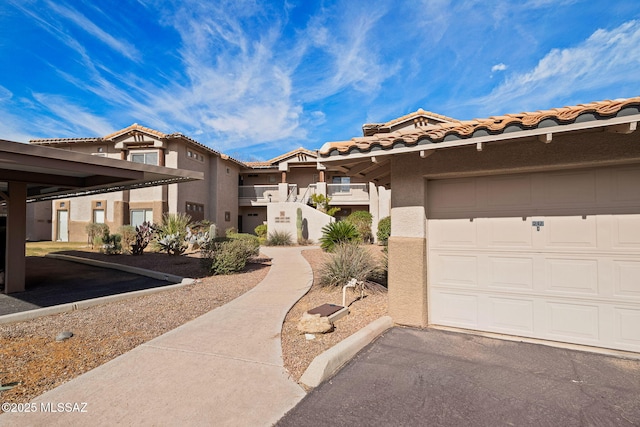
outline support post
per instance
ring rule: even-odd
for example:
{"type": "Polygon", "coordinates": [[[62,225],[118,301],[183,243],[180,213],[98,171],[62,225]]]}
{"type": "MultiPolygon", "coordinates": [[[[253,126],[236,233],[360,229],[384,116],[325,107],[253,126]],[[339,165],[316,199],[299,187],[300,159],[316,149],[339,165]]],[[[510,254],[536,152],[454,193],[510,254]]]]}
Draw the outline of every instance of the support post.
{"type": "Polygon", "coordinates": [[[26,183],[18,182],[9,182],[9,197],[7,217],[6,250],[5,291],[6,294],[25,291],[25,278],[26,262],[25,258],[26,220],[26,207],[27,187],[26,183]]]}

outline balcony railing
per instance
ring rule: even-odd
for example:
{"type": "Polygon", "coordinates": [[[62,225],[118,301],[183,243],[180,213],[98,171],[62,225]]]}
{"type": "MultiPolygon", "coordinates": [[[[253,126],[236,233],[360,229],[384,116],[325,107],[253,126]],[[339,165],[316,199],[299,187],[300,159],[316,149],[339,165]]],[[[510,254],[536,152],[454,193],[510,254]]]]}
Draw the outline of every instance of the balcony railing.
{"type": "Polygon", "coordinates": [[[250,201],[264,203],[279,201],[279,194],[278,185],[253,185],[251,186],[239,186],[238,188],[240,201],[250,201]]]}
{"type": "Polygon", "coordinates": [[[327,195],[331,200],[331,204],[355,202],[369,202],[369,185],[366,183],[351,183],[349,184],[327,184],[327,195]]]}

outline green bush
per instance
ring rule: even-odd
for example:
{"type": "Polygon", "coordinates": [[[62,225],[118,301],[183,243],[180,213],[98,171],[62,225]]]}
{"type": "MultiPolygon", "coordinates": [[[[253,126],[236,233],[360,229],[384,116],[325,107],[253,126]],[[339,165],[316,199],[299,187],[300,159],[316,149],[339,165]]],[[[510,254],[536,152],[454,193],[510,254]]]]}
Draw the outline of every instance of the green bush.
{"type": "Polygon", "coordinates": [[[257,226],[256,226],[254,230],[255,234],[259,237],[257,238],[266,238],[267,236],[267,225],[265,224],[261,224],[257,226]]]}
{"type": "Polygon", "coordinates": [[[85,230],[88,235],[88,240],[91,244],[93,249],[96,246],[100,247],[102,244],[102,236],[109,233],[109,229],[107,225],[103,223],[95,223],[91,222],[86,225],[85,230]]]}
{"type": "Polygon", "coordinates": [[[275,232],[270,233],[267,241],[267,245],[272,246],[287,246],[292,245],[293,242],[291,234],[287,232],[277,231],[273,231],[275,232]]]}
{"type": "Polygon", "coordinates": [[[121,253],[122,249],[121,240],[122,242],[122,236],[119,234],[109,234],[108,227],[106,234],[102,235],[100,239],[101,241],[100,248],[100,252],[108,255],[112,255],[121,253]]]}
{"type": "Polygon", "coordinates": [[[377,235],[378,242],[386,246],[388,243],[388,239],[390,235],[391,231],[391,220],[390,215],[379,220],[378,226],[377,235]]]}
{"type": "Polygon", "coordinates": [[[325,286],[344,286],[353,278],[359,281],[365,281],[374,274],[378,268],[377,264],[372,254],[364,247],[360,246],[356,243],[343,242],[336,245],[330,259],[323,264],[320,269],[320,283],[325,286]]]}
{"type": "Polygon", "coordinates": [[[219,238],[211,240],[209,243],[201,248],[202,260],[207,263],[206,267],[212,275],[222,275],[229,274],[241,271],[245,268],[247,261],[253,256],[257,256],[259,252],[259,246],[256,246],[257,240],[257,236],[252,236],[254,239],[244,238],[219,238]]]}
{"type": "Polygon", "coordinates": [[[188,247],[188,227],[191,221],[191,217],[187,214],[181,213],[175,214],[167,214],[163,215],[162,223],[156,227],[156,243],[160,246],[161,250],[165,251],[170,255],[181,255],[188,247]]]}
{"type": "Polygon", "coordinates": [[[132,253],[131,246],[136,243],[136,236],[137,235],[136,228],[130,225],[124,225],[119,228],[119,233],[122,237],[122,249],[123,253],[132,253]]]}
{"type": "Polygon", "coordinates": [[[356,242],[359,241],[360,237],[358,232],[354,225],[345,221],[340,221],[334,222],[328,224],[321,230],[323,234],[320,239],[320,243],[323,250],[330,252],[333,252],[335,246],[340,243],[356,242]]]}
{"type": "Polygon", "coordinates": [[[368,243],[371,241],[372,235],[371,231],[372,219],[372,214],[367,211],[355,211],[346,217],[344,221],[351,223],[358,231],[363,242],[368,243]]]}

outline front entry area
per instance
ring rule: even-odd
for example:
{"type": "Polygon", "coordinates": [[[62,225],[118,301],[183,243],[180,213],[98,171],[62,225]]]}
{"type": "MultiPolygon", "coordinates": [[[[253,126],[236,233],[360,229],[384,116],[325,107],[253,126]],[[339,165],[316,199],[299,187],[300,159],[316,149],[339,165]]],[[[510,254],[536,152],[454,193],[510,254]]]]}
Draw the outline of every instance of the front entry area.
{"type": "Polygon", "coordinates": [[[492,332],[635,352],[640,350],[640,207],[640,165],[625,166],[427,181],[427,214],[428,244],[427,257],[429,324],[492,332]]]}

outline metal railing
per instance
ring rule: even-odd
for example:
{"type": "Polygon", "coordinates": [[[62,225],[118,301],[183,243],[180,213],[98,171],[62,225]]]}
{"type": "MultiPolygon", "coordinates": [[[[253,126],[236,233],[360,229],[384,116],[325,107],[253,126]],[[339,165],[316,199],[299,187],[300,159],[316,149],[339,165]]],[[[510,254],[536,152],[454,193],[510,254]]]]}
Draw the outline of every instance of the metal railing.
{"type": "Polygon", "coordinates": [[[369,201],[369,185],[366,183],[350,183],[348,184],[327,184],[327,196],[334,201],[369,201]]]}
{"type": "Polygon", "coordinates": [[[247,199],[255,201],[261,200],[264,201],[278,201],[279,197],[278,185],[254,185],[250,186],[238,186],[239,196],[240,199],[247,199]]]}

